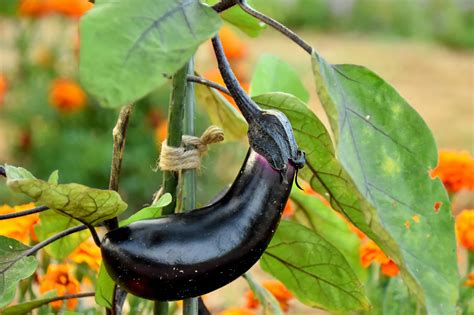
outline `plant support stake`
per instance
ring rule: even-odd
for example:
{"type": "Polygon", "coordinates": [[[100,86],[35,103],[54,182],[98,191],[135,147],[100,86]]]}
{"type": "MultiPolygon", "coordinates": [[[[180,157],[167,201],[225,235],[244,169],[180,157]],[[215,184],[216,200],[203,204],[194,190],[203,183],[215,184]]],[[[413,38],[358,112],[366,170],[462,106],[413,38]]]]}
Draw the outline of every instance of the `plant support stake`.
{"type": "MultiPolygon", "coordinates": [[[[194,168],[189,170],[185,170],[183,175],[184,177],[183,211],[188,211],[194,209],[196,205],[196,172],[194,168]]],[[[188,135],[195,136],[195,131],[194,120],[195,104],[194,87],[193,82],[187,81],[187,87],[185,101],[185,118],[184,133],[188,135]]],[[[198,298],[190,298],[183,301],[183,315],[198,315],[198,298]]],[[[188,63],[187,75],[192,75],[194,72],[194,63],[192,58],[188,63]]]]}

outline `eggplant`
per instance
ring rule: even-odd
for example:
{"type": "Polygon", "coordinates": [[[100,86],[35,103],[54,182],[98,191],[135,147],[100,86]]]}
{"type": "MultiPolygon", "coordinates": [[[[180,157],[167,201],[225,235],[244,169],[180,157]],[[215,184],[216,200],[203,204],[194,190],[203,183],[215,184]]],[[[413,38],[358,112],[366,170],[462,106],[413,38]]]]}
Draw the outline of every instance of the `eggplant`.
{"type": "Polygon", "coordinates": [[[257,262],[270,242],[279,222],[290,192],[295,175],[296,165],[288,159],[286,166],[286,180],[281,180],[281,172],[273,168],[266,158],[250,149],[243,165],[235,181],[223,197],[210,205],[184,213],[173,214],[155,219],[135,222],[129,225],[108,232],[102,241],[101,250],[104,264],[108,273],[120,287],[132,294],[146,299],[164,301],[177,300],[199,296],[215,290],[231,282],[243,274],[257,262]]]}

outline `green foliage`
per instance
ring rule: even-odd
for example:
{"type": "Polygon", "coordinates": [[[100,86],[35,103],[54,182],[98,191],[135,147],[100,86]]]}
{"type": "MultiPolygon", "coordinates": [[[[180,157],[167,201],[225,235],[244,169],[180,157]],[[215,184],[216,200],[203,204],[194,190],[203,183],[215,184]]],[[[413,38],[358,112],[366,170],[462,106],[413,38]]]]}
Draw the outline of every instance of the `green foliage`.
{"type": "Polygon", "coordinates": [[[398,276],[390,279],[384,295],[382,314],[390,315],[407,314],[417,314],[417,305],[416,301],[409,291],[402,278],[398,276]]]}
{"type": "Polygon", "coordinates": [[[162,0],[158,2],[151,0],[124,0],[116,2],[102,0],[97,2],[92,10],[81,19],[81,41],[80,72],[81,80],[87,90],[96,97],[104,106],[116,108],[135,101],[167,82],[167,78],[181,68],[194,53],[200,44],[215,34],[221,25],[221,20],[213,10],[196,0],[181,2],[170,0],[162,0]]]}
{"type": "Polygon", "coordinates": [[[458,276],[455,250],[454,224],[448,197],[440,180],[430,178],[429,171],[437,165],[437,149],[432,134],[422,119],[395,90],[374,73],[360,66],[348,65],[329,65],[321,56],[315,55],[313,59],[313,68],[318,88],[318,94],[329,118],[336,141],[337,153],[342,164],[364,197],[376,210],[375,216],[370,219],[371,229],[377,236],[375,240],[396,262],[400,266],[404,279],[420,301],[424,301],[429,312],[433,314],[454,314],[458,296],[457,291],[458,276]],[[442,203],[440,210],[435,212],[435,205],[438,201],[442,203]],[[409,228],[405,227],[407,221],[412,223],[409,228]],[[414,215],[419,219],[419,223],[413,219],[414,215]]]}
{"type": "Polygon", "coordinates": [[[307,102],[309,98],[309,94],[302,83],[298,73],[287,63],[280,58],[270,55],[263,55],[259,60],[255,68],[250,85],[250,94],[254,96],[266,93],[275,92],[281,92],[291,94],[299,98],[304,102],[307,102]]]}
{"type": "Polygon", "coordinates": [[[243,277],[247,280],[248,285],[261,304],[263,308],[263,315],[282,315],[284,314],[278,302],[274,296],[265,288],[259,285],[255,280],[250,273],[246,273],[243,277]]]}
{"type": "Polygon", "coordinates": [[[33,274],[37,267],[38,263],[35,257],[31,256],[21,257],[25,251],[29,249],[29,247],[14,239],[2,236],[0,236],[0,309],[12,302],[15,296],[16,288],[19,281],[27,278],[33,274]]]}
{"type": "MultiPolygon", "coordinates": [[[[245,33],[249,36],[254,37],[258,36],[262,30],[266,28],[266,25],[262,23],[257,19],[249,15],[245,12],[238,6],[235,6],[219,14],[226,21],[235,26],[245,33]]],[[[210,5],[213,5],[219,2],[219,0],[205,0],[204,2],[210,5]]],[[[248,3],[251,7],[253,1],[248,1],[248,3]]]]}
{"type": "Polygon", "coordinates": [[[276,233],[261,260],[262,268],[284,283],[287,288],[304,304],[336,312],[345,311],[362,310],[369,308],[369,302],[365,296],[362,285],[342,254],[331,244],[309,229],[299,224],[287,221],[282,221],[276,233]]]}
{"type": "MultiPolygon", "coordinates": [[[[51,210],[41,212],[39,225],[37,223],[34,228],[39,241],[43,241],[54,235],[67,229],[71,228],[80,224],[81,223],[71,217],[60,214],[51,210]]],[[[54,242],[45,248],[46,252],[54,258],[60,260],[66,258],[78,246],[84,241],[90,237],[90,231],[80,231],[62,238],[54,242]]]]}
{"type": "Polygon", "coordinates": [[[13,191],[25,194],[39,204],[46,206],[63,214],[74,218],[82,222],[95,225],[105,220],[110,219],[119,215],[127,208],[127,204],[123,202],[119,194],[115,191],[94,189],[80,184],[55,184],[58,176],[53,173],[49,180],[52,182],[47,182],[33,178],[16,177],[21,171],[13,172],[11,166],[6,169],[7,173],[7,184],[13,191]]]}
{"type": "Polygon", "coordinates": [[[3,315],[16,315],[27,314],[33,310],[47,304],[52,301],[54,301],[57,296],[56,292],[55,291],[51,291],[49,292],[48,292],[43,296],[39,299],[21,303],[5,308],[2,312],[3,315]]]}
{"type": "Polygon", "coordinates": [[[246,135],[247,129],[247,124],[243,117],[220,93],[205,85],[197,84],[195,87],[195,91],[197,102],[207,113],[212,124],[216,125],[223,129],[225,137],[224,136],[224,141],[234,141],[243,139],[246,135]]]}
{"type": "Polygon", "coordinates": [[[360,241],[355,233],[351,231],[347,223],[333,210],[327,206],[318,198],[302,192],[298,189],[293,188],[291,194],[291,199],[295,204],[297,208],[295,219],[297,222],[304,223],[312,230],[334,246],[342,253],[360,280],[366,279],[366,271],[362,267],[360,262],[359,251],[360,241]]]}

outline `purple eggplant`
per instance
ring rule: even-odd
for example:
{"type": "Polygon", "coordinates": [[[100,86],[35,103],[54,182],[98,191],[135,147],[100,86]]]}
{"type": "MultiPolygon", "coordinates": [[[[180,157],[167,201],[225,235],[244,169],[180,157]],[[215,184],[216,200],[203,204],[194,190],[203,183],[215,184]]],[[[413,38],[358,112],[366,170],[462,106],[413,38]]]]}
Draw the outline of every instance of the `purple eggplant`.
{"type": "Polygon", "coordinates": [[[264,252],[273,236],[288,198],[294,180],[296,165],[290,161],[286,162],[286,180],[281,180],[280,170],[275,170],[265,158],[250,149],[244,163],[234,183],[222,198],[210,205],[184,213],[174,214],[155,219],[137,222],[108,232],[102,241],[101,250],[104,264],[110,276],[124,289],[130,293],[147,299],[165,301],[184,299],[205,294],[217,289],[233,281],[254,265],[264,252]]]}

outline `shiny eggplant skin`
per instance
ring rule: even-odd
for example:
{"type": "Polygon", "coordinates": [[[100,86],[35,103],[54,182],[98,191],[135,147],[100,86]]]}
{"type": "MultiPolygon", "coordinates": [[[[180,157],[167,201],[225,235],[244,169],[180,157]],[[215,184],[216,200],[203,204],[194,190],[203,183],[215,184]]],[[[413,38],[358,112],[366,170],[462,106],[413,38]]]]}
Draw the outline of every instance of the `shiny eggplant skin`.
{"type": "Polygon", "coordinates": [[[231,282],[243,274],[257,262],[270,242],[277,227],[290,192],[295,174],[295,169],[292,163],[288,163],[287,181],[282,181],[280,172],[273,169],[268,161],[253,150],[250,150],[237,178],[224,196],[213,204],[184,213],[174,214],[156,219],[141,221],[108,232],[102,241],[101,250],[104,264],[109,274],[117,284],[130,293],[146,299],[166,301],[177,300],[203,295],[219,288],[231,282]]]}

